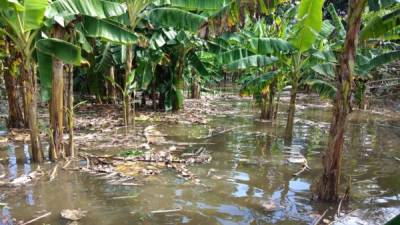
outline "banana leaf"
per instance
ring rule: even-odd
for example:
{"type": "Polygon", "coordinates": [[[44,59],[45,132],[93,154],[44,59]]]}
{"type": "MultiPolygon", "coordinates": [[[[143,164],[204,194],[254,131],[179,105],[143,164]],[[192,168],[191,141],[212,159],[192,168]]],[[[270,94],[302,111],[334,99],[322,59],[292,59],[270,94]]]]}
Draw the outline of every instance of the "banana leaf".
{"type": "Polygon", "coordinates": [[[250,42],[250,50],[256,53],[257,54],[265,55],[269,55],[277,53],[285,53],[290,52],[293,48],[293,46],[288,42],[282,39],[274,38],[252,38],[254,39],[250,39],[249,44],[250,42]]]}
{"type": "Polygon", "coordinates": [[[57,16],[62,16],[64,17],[74,15],[84,15],[94,17],[101,19],[118,16],[124,14],[126,11],[126,7],[120,3],[108,1],[100,0],[56,0],[50,4],[49,8],[46,12],[46,18],[53,18],[57,16]]]}
{"type": "Polygon", "coordinates": [[[385,34],[393,30],[400,25],[400,9],[397,9],[385,15],[380,15],[376,16],[361,30],[360,35],[360,40],[363,41],[374,38],[375,39],[383,39],[385,34]]]}
{"type": "Polygon", "coordinates": [[[82,16],[83,29],[86,36],[100,38],[107,41],[120,44],[131,44],[136,43],[137,37],[134,33],[128,30],[123,28],[123,25],[113,22],[105,20],[101,20],[93,17],[87,16],[82,16]]]}
{"type": "Polygon", "coordinates": [[[47,38],[49,39],[42,39],[36,42],[36,47],[39,51],[43,53],[59,59],[69,64],[80,66],[81,64],[82,59],[81,54],[81,48],[70,43],[59,39],[51,38],[47,38]]]}
{"type": "Polygon", "coordinates": [[[235,71],[248,69],[253,68],[258,68],[268,66],[279,60],[275,57],[269,57],[262,55],[255,55],[247,57],[246,57],[232,62],[223,66],[226,71],[235,71]]]}
{"type": "Polygon", "coordinates": [[[179,9],[173,8],[155,8],[149,12],[148,18],[150,22],[154,25],[158,27],[172,27],[179,30],[185,30],[195,32],[199,30],[200,26],[207,22],[207,18],[190,12],[179,9]]]}
{"type": "Polygon", "coordinates": [[[378,67],[389,63],[395,60],[399,60],[400,58],[400,51],[393,51],[391,52],[385,53],[377,56],[371,59],[368,63],[361,65],[358,66],[358,73],[363,74],[365,74],[374,69],[378,67]]]}
{"type": "Polygon", "coordinates": [[[317,35],[322,29],[322,21],[323,17],[322,12],[322,8],[325,0],[302,0],[300,4],[297,16],[298,21],[295,28],[296,32],[292,36],[290,39],[291,43],[301,52],[307,51],[312,45],[316,39],[317,35]]]}

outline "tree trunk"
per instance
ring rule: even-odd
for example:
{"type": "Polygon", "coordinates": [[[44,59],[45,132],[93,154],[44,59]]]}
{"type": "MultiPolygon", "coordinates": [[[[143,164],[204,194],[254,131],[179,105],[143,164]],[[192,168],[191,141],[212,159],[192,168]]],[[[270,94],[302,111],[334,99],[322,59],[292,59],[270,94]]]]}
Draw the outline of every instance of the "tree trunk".
{"type": "Polygon", "coordinates": [[[21,76],[19,80],[20,84],[20,90],[19,88],[20,96],[22,96],[23,113],[24,117],[24,127],[29,128],[29,110],[28,101],[27,97],[25,93],[29,92],[28,91],[24,80],[25,79],[22,74],[24,69],[24,65],[21,65],[21,76]]]}
{"type": "Polygon", "coordinates": [[[201,88],[198,75],[194,72],[192,74],[192,81],[191,98],[194,99],[200,99],[201,88]]]}
{"type": "Polygon", "coordinates": [[[261,114],[260,119],[262,120],[266,120],[268,119],[267,114],[268,109],[269,95],[268,93],[261,93],[261,114]]]}
{"type": "Polygon", "coordinates": [[[4,72],[5,87],[6,89],[8,104],[8,116],[7,127],[10,128],[23,128],[24,126],[24,120],[22,112],[19,104],[17,86],[18,88],[16,77],[8,72],[4,72]]]}
{"type": "MultiPolygon", "coordinates": [[[[50,143],[49,156],[50,160],[55,161],[60,158],[64,158],[63,138],[63,134],[64,112],[63,108],[64,106],[64,65],[61,59],[54,57],[52,59],[52,92],[50,109],[50,124],[52,135],[50,143]]],[[[55,28],[54,38],[62,38],[64,32],[59,28],[55,28]]]]}
{"type": "Polygon", "coordinates": [[[175,74],[173,81],[176,90],[175,91],[175,95],[173,99],[173,105],[172,110],[175,112],[182,110],[184,106],[183,107],[184,89],[184,84],[183,75],[185,63],[185,49],[182,47],[179,58],[176,65],[175,74]]]}
{"type": "MultiPolygon", "coordinates": [[[[129,85],[128,82],[129,77],[132,71],[132,63],[133,57],[132,46],[128,45],[130,46],[127,46],[126,63],[125,68],[125,75],[124,80],[125,84],[123,85],[129,85]]],[[[124,104],[123,103],[124,109],[124,118],[125,126],[127,126],[131,124],[131,98],[130,94],[126,93],[123,96],[124,100],[123,98],[124,104]]],[[[127,90],[127,87],[125,87],[125,90],[127,90]]]]}
{"type": "Polygon", "coordinates": [[[24,61],[21,72],[23,81],[23,89],[25,90],[24,97],[25,105],[27,109],[26,119],[28,123],[30,131],[30,135],[32,154],[32,158],[34,162],[43,162],[43,155],[39,133],[37,121],[37,82],[36,75],[34,72],[32,62],[28,61],[24,61]]]}
{"type": "Polygon", "coordinates": [[[280,97],[280,92],[278,92],[277,100],[275,106],[274,116],[274,120],[278,119],[277,118],[278,113],[279,109],[280,97]]]}
{"type": "MultiPolygon", "coordinates": [[[[115,85],[110,82],[111,81],[108,81],[109,87],[109,92],[111,96],[111,103],[113,104],[117,104],[117,94],[115,85]]],[[[115,81],[115,68],[113,65],[110,69],[109,74],[110,78],[115,81]]]]}
{"type": "Polygon", "coordinates": [[[152,101],[152,106],[153,110],[156,110],[157,108],[157,92],[156,87],[157,89],[157,84],[155,79],[154,78],[151,84],[151,92],[150,96],[152,101]]]}
{"type": "Polygon", "coordinates": [[[24,128],[24,120],[22,112],[20,106],[19,102],[18,89],[18,82],[15,71],[16,71],[14,66],[15,56],[12,56],[9,47],[7,40],[5,42],[5,51],[8,56],[4,61],[5,65],[8,69],[4,70],[4,78],[7,97],[8,103],[8,114],[7,128],[24,128]]]}
{"type": "Polygon", "coordinates": [[[66,100],[66,106],[68,117],[67,115],[67,120],[69,137],[69,141],[68,148],[66,151],[66,156],[69,157],[75,157],[74,138],[74,105],[73,84],[73,66],[71,65],[70,64],[69,68],[67,80],[67,87],[66,91],[68,94],[68,96],[66,100]]]}
{"type": "Polygon", "coordinates": [[[339,188],[341,164],[342,153],[344,141],[344,134],[347,121],[347,117],[350,112],[350,101],[353,78],[353,74],[356,54],[358,35],[360,28],[362,13],[365,7],[367,0],[352,0],[349,5],[348,26],[344,47],[340,58],[340,62],[336,77],[337,94],[336,95],[334,109],[331,124],[327,151],[323,157],[323,166],[324,170],[318,184],[318,189],[317,191],[318,199],[322,201],[337,201],[339,197],[339,188]]]}
{"type": "Polygon", "coordinates": [[[275,101],[276,89],[277,82],[275,78],[272,83],[269,85],[270,87],[268,107],[266,116],[267,118],[267,120],[273,120],[274,118],[275,101]]]}
{"type": "Polygon", "coordinates": [[[293,131],[294,120],[296,105],[297,91],[298,85],[298,81],[299,77],[297,73],[295,73],[292,79],[292,88],[290,92],[290,103],[288,113],[287,122],[285,132],[285,145],[290,145],[292,141],[293,131]]]}

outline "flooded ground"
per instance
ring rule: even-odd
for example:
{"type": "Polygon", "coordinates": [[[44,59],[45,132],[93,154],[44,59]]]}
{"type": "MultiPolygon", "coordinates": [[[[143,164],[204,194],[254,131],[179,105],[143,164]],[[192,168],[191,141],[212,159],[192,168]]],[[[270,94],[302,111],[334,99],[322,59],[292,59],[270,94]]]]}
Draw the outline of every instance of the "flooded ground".
{"type": "MultiPolygon", "coordinates": [[[[159,175],[146,178],[143,186],[126,186],[109,184],[107,180],[81,172],[60,170],[56,179],[50,182],[46,179],[41,179],[34,183],[14,189],[0,188],[0,225],[15,225],[21,220],[26,221],[46,212],[52,212],[52,215],[32,224],[68,224],[60,218],[60,210],[80,208],[88,212],[86,217],[78,223],[83,225],[140,224],[283,224],[312,224],[316,217],[328,209],[330,217],[335,213],[337,205],[318,204],[310,200],[312,195],[311,189],[321,173],[321,153],[326,145],[326,135],[329,127],[330,109],[319,104],[299,103],[292,146],[285,147],[282,139],[285,123],[285,106],[281,107],[278,121],[273,124],[257,120],[258,114],[249,100],[231,100],[225,99],[211,103],[223,106],[227,110],[222,115],[209,117],[210,122],[204,125],[176,124],[158,124],[158,130],[167,135],[168,140],[179,142],[200,142],[200,137],[204,137],[216,130],[234,128],[229,132],[202,139],[203,145],[211,154],[213,158],[210,164],[189,166],[190,171],[196,175],[200,182],[187,181],[177,176],[173,171],[165,170],[159,175]],[[301,169],[301,165],[295,162],[299,154],[306,156],[310,170],[293,178],[293,174],[301,169]],[[172,212],[158,212],[161,210],[172,210],[172,212]]],[[[339,218],[337,224],[381,224],[400,212],[400,162],[396,158],[400,158],[400,120],[393,115],[380,115],[363,112],[354,112],[346,134],[346,142],[343,165],[342,183],[347,184],[351,179],[352,201],[347,210],[355,210],[344,220],[339,218]]],[[[4,147],[0,149],[1,170],[5,171],[7,177],[11,179],[35,169],[36,165],[30,165],[28,145],[4,147]]],[[[150,122],[138,122],[137,129],[143,129],[150,122]]],[[[187,147],[186,152],[192,152],[199,148],[199,145],[187,147]]],[[[52,164],[48,163],[43,166],[50,169],[52,164]]]]}

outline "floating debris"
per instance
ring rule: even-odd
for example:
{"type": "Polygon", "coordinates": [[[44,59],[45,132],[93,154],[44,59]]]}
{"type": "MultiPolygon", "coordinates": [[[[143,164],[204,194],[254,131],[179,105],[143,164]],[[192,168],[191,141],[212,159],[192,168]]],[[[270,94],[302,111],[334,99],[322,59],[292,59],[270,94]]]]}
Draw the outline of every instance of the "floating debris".
{"type": "Polygon", "coordinates": [[[85,217],[87,213],[87,211],[83,211],[80,209],[63,209],[61,212],[61,216],[64,220],[65,219],[73,221],[77,221],[85,217]]]}

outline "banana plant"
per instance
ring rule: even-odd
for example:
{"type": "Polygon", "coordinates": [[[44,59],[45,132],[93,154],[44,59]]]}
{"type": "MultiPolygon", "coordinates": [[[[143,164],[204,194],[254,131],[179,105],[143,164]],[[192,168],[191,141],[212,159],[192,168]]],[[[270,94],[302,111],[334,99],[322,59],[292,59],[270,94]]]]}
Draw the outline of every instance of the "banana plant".
{"type": "MultiPolygon", "coordinates": [[[[64,72],[63,63],[69,64],[69,77],[68,82],[69,88],[68,105],[66,104],[67,111],[73,112],[73,83],[73,66],[80,66],[84,61],[81,56],[81,46],[86,50],[91,51],[90,45],[87,43],[86,38],[99,39],[114,43],[123,44],[129,44],[135,42],[137,38],[135,34],[123,28],[123,25],[109,19],[126,13],[124,6],[118,3],[99,0],[95,0],[84,2],[73,0],[59,0],[51,3],[46,13],[46,20],[47,30],[43,30],[43,33],[49,33],[42,39],[36,42],[36,47],[38,50],[39,70],[43,87],[43,93],[51,93],[51,95],[41,95],[46,99],[51,97],[51,128],[52,134],[49,153],[51,161],[68,156],[74,155],[73,146],[69,146],[69,151],[65,152],[62,143],[64,114],[64,72]],[[54,38],[48,38],[51,34],[54,38]],[[79,35],[79,39],[74,38],[79,35]],[[53,66],[49,69],[49,65],[53,66]],[[51,87],[51,91],[47,90],[51,87]]],[[[69,122],[69,130],[73,129],[73,123],[69,122]]]]}
{"type": "MultiPolygon", "coordinates": [[[[382,40],[386,37],[377,38],[377,32],[371,32],[371,26],[381,20],[376,18],[382,18],[377,16],[368,21],[360,33],[361,45],[357,53],[354,78],[355,84],[353,88],[355,103],[359,105],[360,109],[364,109],[366,85],[366,82],[372,78],[369,74],[371,71],[383,65],[398,59],[400,56],[398,51],[395,47],[391,49],[383,47],[377,48],[372,52],[368,46],[379,45],[379,40],[382,40]],[[368,40],[364,40],[363,38],[368,38],[368,40]]],[[[337,88],[335,86],[335,69],[337,65],[336,55],[341,51],[340,47],[344,42],[344,36],[345,32],[343,24],[340,18],[337,14],[333,4],[329,4],[328,8],[334,27],[333,32],[336,36],[330,36],[323,42],[329,42],[328,49],[322,50],[317,50],[312,56],[317,60],[311,60],[315,65],[312,66],[312,70],[316,73],[311,73],[306,79],[305,83],[318,92],[321,96],[333,99],[335,98],[337,88]]],[[[392,31],[397,25],[393,24],[394,27],[388,29],[388,31],[392,31]]],[[[390,7],[389,12],[393,11],[394,7],[390,7]]],[[[391,13],[387,13],[385,9],[386,15],[394,15],[391,13]]],[[[395,36],[391,34],[390,39],[394,38],[395,36]]],[[[378,13],[380,15],[380,12],[371,12],[374,14],[378,13]]]]}
{"type": "MultiPolygon", "coordinates": [[[[135,80],[136,75],[136,71],[134,70],[129,75],[127,80],[124,80],[124,81],[123,85],[119,85],[112,77],[107,77],[107,78],[112,84],[113,85],[119,89],[123,97],[124,98],[128,98],[128,96],[132,95],[136,89],[137,85],[137,83],[135,80]]],[[[124,120],[127,121],[128,119],[128,115],[126,111],[124,109],[124,120]]],[[[127,102],[123,101],[123,107],[126,108],[127,108],[126,103],[127,102]]]]}
{"type": "Polygon", "coordinates": [[[16,49],[14,48],[12,44],[6,36],[4,36],[4,40],[0,40],[0,71],[3,77],[8,104],[8,109],[7,128],[24,128],[24,120],[21,105],[19,100],[18,85],[18,80],[19,72],[18,70],[20,62],[16,49]]]}
{"type": "Polygon", "coordinates": [[[43,155],[39,133],[37,119],[37,101],[36,97],[38,88],[37,85],[37,79],[35,69],[34,50],[35,52],[35,39],[44,23],[44,15],[48,4],[48,0],[26,0],[22,2],[18,1],[4,0],[0,0],[0,33],[8,37],[22,56],[22,63],[21,76],[23,80],[24,98],[24,107],[25,123],[30,130],[32,157],[33,161],[40,162],[43,160],[43,155]]]}
{"type": "MultiPolygon", "coordinates": [[[[199,1],[189,1],[185,2],[181,1],[175,1],[165,2],[161,1],[155,4],[154,8],[148,11],[147,19],[156,29],[172,27],[176,30],[176,33],[164,49],[169,53],[171,60],[170,71],[174,71],[171,82],[167,82],[166,97],[171,101],[166,101],[167,109],[171,107],[172,111],[178,111],[183,109],[184,95],[183,95],[185,83],[184,80],[184,75],[186,63],[186,58],[191,51],[196,47],[196,40],[193,39],[193,34],[198,32],[202,25],[206,24],[207,20],[207,17],[194,13],[204,10],[212,10],[216,7],[213,1],[208,0],[203,2],[199,1]]],[[[218,4],[224,1],[216,1],[218,4]]]]}
{"type": "MultiPolygon", "coordinates": [[[[236,48],[223,51],[219,54],[220,58],[220,63],[224,64],[225,71],[236,71],[241,70],[247,75],[242,81],[242,94],[251,94],[256,98],[261,110],[261,119],[271,120],[275,117],[277,105],[275,102],[275,97],[278,92],[278,98],[279,94],[282,89],[282,85],[286,79],[284,79],[283,74],[286,69],[287,57],[293,50],[293,46],[286,40],[280,37],[285,36],[287,24],[278,22],[282,19],[274,14],[270,14],[273,18],[272,25],[263,20],[258,21],[253,25],[248,26],[243,33],[236,35],[230,35],[226,39],[227,42],[231,42],[230,45],[235,44],[236,48]],[[251,85],[259,82],[261,85],[251,85]],[[269,76],[272,72],[276,76],[269,76]],[[263,74],[269,74],[265,77],[263,74]],[[266,61],[271,60],[271,62],[266,61]]],[[[292,11],[289,10],[286,16],[290,15],[292,11]]]]}
{"type": "Polygon", "coordinates": [[[335,97],[333,113],[328,142],[328,147],[323,159],[323,172],[318,182],[316,190],[317,198],[321,201],[337,201],[339,198],[339,188],[341,177],[341,163],[344,141],[344,135],[348,116],[351,111],[351,94],[352,84],[355,74],[356,59],[358,47],[357,45],[360,33],[361,24],[363,20],[363,14],[368,5],[371,11],[378,9],[385,4],[399,4],[396,0],[391,1],[363,0],[355,0],[349,2],[349,8],[347,18],[347,29],[343,48],[340,54],[338,65],[336,69],[335,77],[337,92],[335,97]]]}
{"type": "Polygon", "coordinates": [[[290,102],[288,113],[287,122],[285,130],[285,141],[287,144],[291,142],[293,133],[293,126],[297,93],[299,82],[303,74],[303,67],[307,61],[309,56],[307,52],[313,45],[317,38],[318,33],[322,30],[323,24],[322,8],[325,0],[301,0],[296,17],[297,21],[293,29],[295,30],[289,38],[289,40],[296,50],[293,54],[290,65],[291,69],[290,76],[291,83],[290,102]]]}

